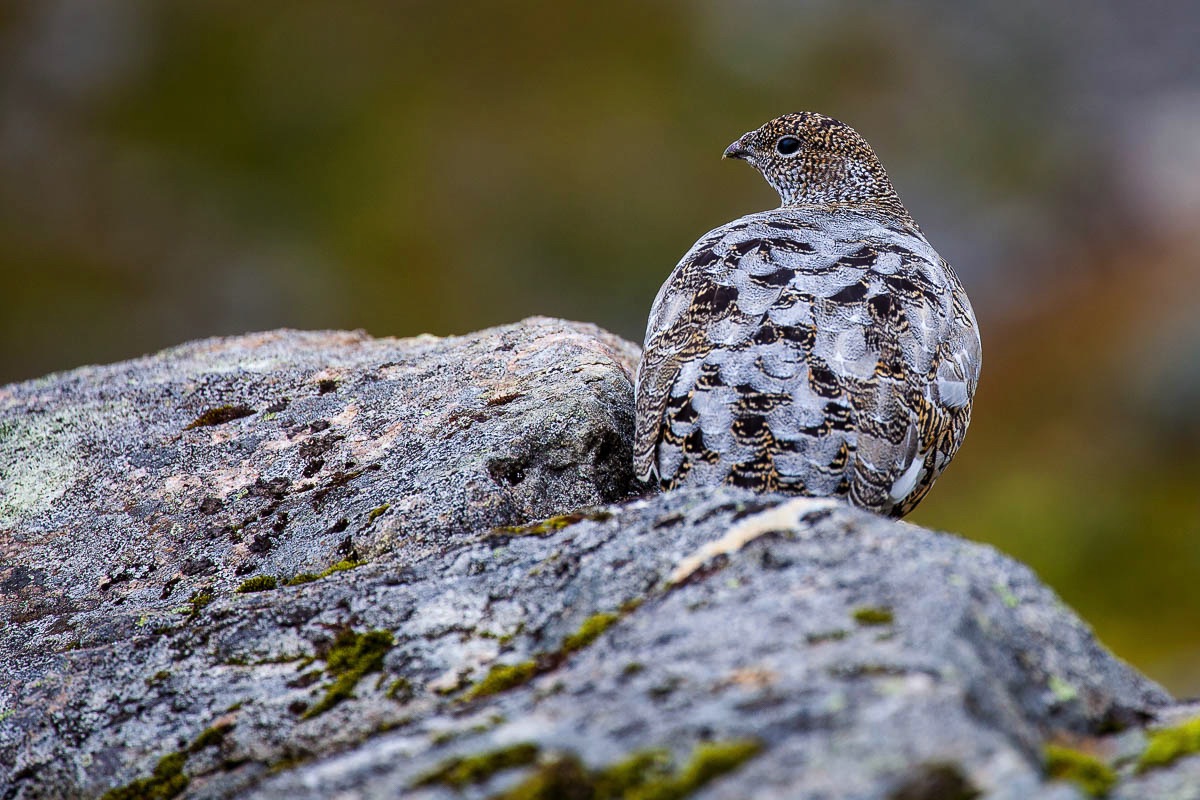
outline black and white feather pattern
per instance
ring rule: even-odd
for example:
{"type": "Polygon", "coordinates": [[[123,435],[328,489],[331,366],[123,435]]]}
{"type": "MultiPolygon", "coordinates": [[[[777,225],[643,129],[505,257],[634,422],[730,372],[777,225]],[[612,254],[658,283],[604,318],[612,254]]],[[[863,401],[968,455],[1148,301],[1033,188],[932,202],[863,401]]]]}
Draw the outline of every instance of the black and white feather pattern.
{"type": "Polygon", "coordinates": [[[877,512],[899,516],[914,508],[955,454],[964,437],[979,376],[981,349],[975,317],[958,278],[910,219],[874,210],[799,205],[749,215],[708,233],[683,257],[659,292],[651,310],[637,382],[636,473],[668,489],[687,484],[731,484],[761,491],[840,497],[877,512]]]}

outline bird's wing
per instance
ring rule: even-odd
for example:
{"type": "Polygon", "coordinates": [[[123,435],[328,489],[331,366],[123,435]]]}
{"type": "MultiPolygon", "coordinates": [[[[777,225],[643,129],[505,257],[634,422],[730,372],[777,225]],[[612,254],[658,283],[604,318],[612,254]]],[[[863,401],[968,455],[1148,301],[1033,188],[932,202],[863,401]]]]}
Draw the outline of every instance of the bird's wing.
{"type": "Polygon", "coordinates": [[[957,447],[965,421],[978,372],[965,341],[975,336],[973,318],[956,279],[912,226],[889,227],[859,214],[808,216],[788,209],[748,216],[708,234],[690,250],[661,290],[652,311],[639,377],[635,460],[638,474],[671,487],[688,480],[815,495],[850,495],[857,504],[893,513],[930,484],[957,447]]]}
{"type": "Polygon", "coordinates": [[[636,425],[634,449],[634,472],[641,481],[648,481],[660,477],[657,456],[664,414],[671,390],[683,365],[701,359],[711,348],[708,335],[708,323],[736,310],[729,305],[734,295],[728,287],[720,287],[711,281],[703,269],[712,248],[725,238],[724,228],[718,228],[699,240],[684,256],[660,289],[650,310],[642,357],[638,367],[635,387],[636,403],[636,425]]]}
{"type": "MultiPolygon", "coordinates": [[[[867,464],[861,459],[862,485],[871,485],[881,495],[883,486],[889,486],[886,497],[894,504],[891,512],[900,517],[915,508],[956,453],[963,440],[970,421],[971,404],[978,384],[981,364],[981,345],[976,320],[964,290],[950,265],[938,258],[939,270],[915,269],[895,289],[904,319],[910,327],[920,325],[915,335],[901,336],[904,364],[929,365],[924,373],[914,368],[908,377],[902,406],[911,428],[917,433],[918,451],[916,457],[901,470],[893,466],[890,472],[874,469],[873,480],[867,478],[867,464]],[[910,352],[918,348],[923,355],[914,359],[910,352]]],[[[875,444],[887,464],[887,448],[881,444],[875,444]]]]}
{"type": "Polygon", "coordinates": [[[970,305],[953,271],[921,238],[893,230],[866,250],[876,259],[865,281],[867,291],[854,310],[865,317],[864,332],[875,369],[867,377],[855,369],[839,375],[855,417],[856,449],[849,495],[856,504],[901,517],[919,503],[960,446],[970,418],[970,406],[978,380],[980,357],[978,332],[970,305]],[[894,270],[888,257],[898,257],[894,270]]]}

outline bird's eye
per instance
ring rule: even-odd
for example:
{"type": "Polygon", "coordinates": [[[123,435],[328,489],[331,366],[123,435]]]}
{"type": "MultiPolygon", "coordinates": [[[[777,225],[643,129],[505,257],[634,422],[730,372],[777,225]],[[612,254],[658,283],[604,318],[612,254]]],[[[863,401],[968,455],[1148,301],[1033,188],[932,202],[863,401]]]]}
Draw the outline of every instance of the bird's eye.
{"type": "Polygon", "coordinates": [[[777,151],[782,155],[791,155],[798,151],[801,143],[798,138],[791,136],[784,136],[778,140],[776,147],[777,151]]]}

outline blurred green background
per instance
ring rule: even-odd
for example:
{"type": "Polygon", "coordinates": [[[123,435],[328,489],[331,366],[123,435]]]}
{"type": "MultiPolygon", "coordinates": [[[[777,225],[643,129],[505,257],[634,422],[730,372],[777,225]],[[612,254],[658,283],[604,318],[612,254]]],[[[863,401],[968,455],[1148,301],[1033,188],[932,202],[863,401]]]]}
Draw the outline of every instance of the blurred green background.
{"type": "Polygon", "coordinates": [[[593,321],[640,342],[651,297],[679,257],[705,230],[776,201],[753,170],[718,158],[734,137],[785,111],[816,109],[853,123],[875,146],[909,208],[967,285],[983,330],[985,364],[971,432],[958,459],[913,519],[995,545],[1032,565],[1116,652],[1181,694],[1200,693],[1200,139],[1200,5],[1082,0],[988,3],[734,2],[476,3],[41,0],[0,6],[0,383],[138,355],[193,338],[273,328],[365,328],[375,335],[456,334],[538,313],[593,321]]]}

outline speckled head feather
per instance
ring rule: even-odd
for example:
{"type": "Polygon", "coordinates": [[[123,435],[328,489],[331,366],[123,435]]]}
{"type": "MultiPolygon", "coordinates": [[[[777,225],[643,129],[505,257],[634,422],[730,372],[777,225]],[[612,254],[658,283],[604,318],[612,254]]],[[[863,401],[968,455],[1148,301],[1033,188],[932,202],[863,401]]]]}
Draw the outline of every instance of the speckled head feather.
{"type": "Polygon", "coordinates": [[[835,119],[813,111],[783,115],[740,137],[725,150],[724,157],[744,160],[756,168],[780,195],[783,206],[852,204],[858,206],[876,206],[888,213],[911,219],[898,197],[884,168],[870,146],[856,130],[835,119]]]}

